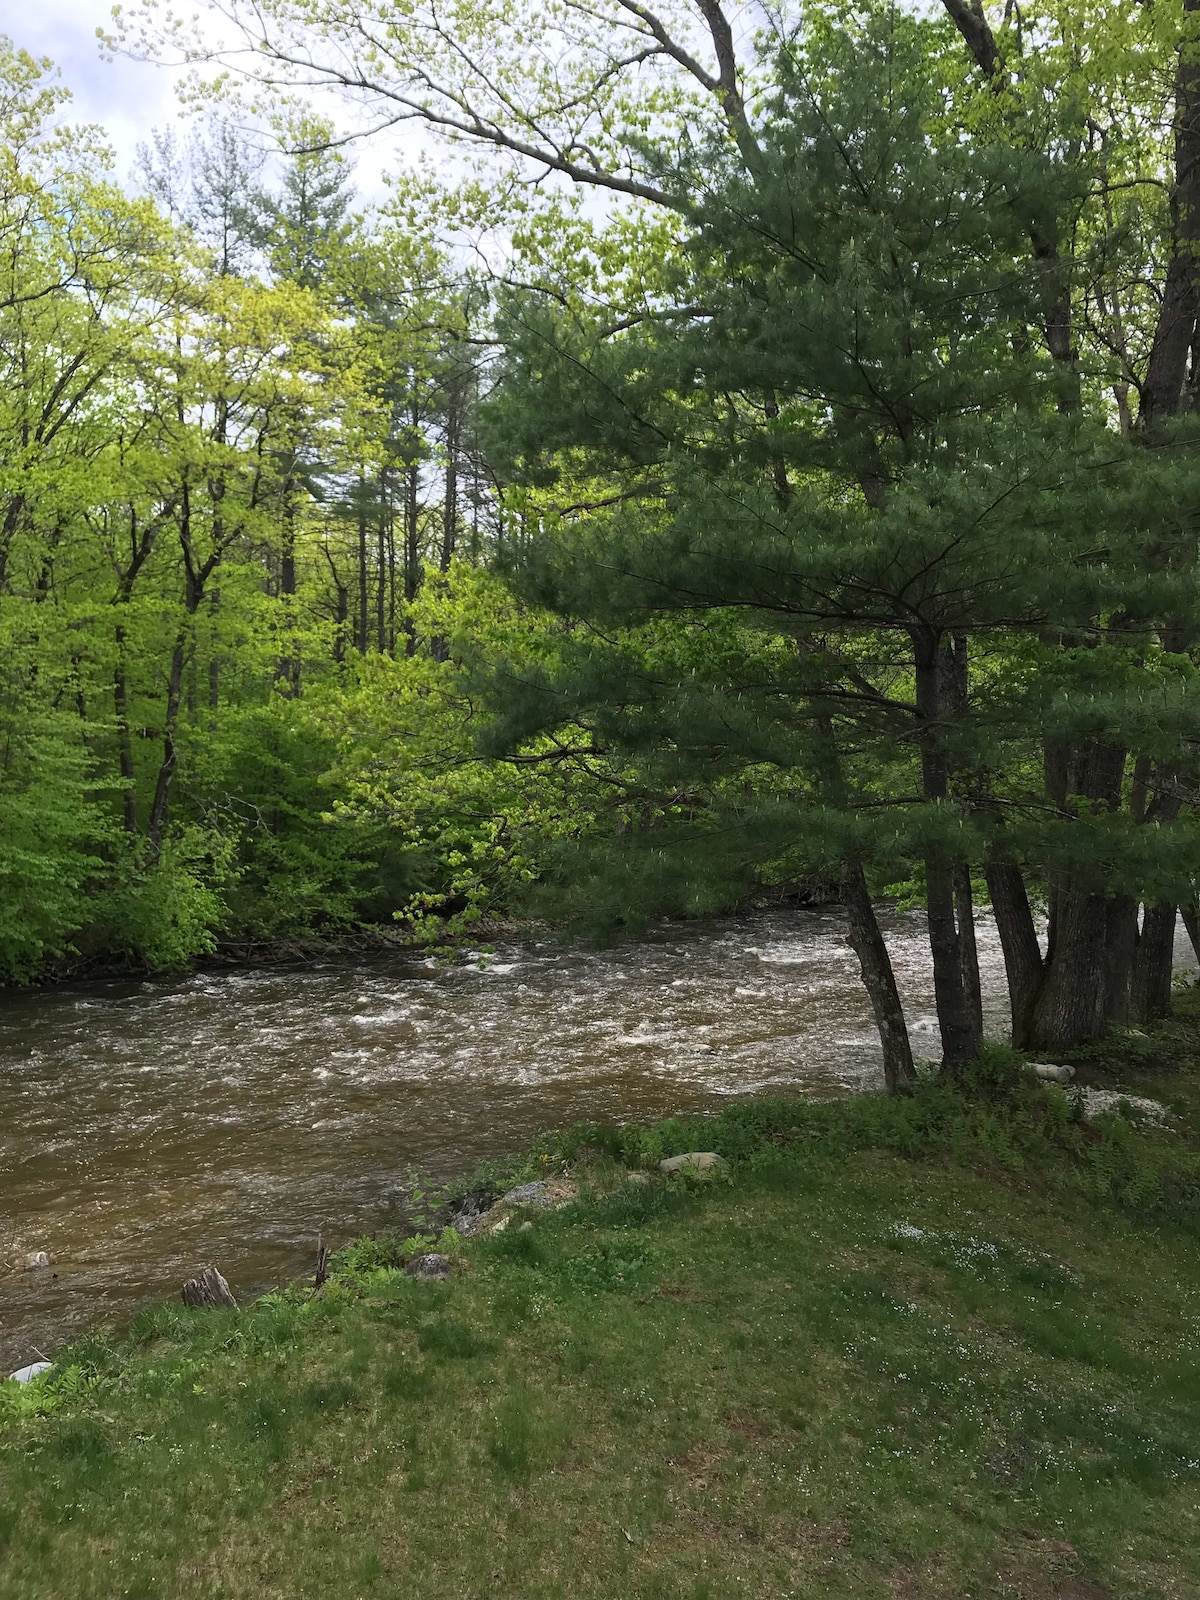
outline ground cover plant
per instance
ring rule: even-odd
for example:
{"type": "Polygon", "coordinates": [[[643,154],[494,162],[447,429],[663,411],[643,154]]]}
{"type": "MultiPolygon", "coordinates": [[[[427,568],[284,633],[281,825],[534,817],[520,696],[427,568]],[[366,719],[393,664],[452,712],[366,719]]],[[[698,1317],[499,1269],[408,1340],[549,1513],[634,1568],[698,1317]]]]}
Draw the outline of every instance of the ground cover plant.
{"type": "Polygon", "coordinates": [[[557,1134],[492,1182],[573,1165],[581,1198],[553,1214],[530,1212],[488,1238],[441,1237],[456,1263],[448,1283],[419,1282],[400,1265],[430,1240],[365,1239],[343,1252],[322,1292],[297,1284],[234,1314],[152,1308],[118,1339],[101,1336],[66,1353],[47,1380],[3,1389],[3,1595],[8,1597],[357,1595],[1023,1597],[1027,1600],[1184,1597],[1200,1589],[1200,1379],[1194,1360],[1200,1301],[1195,1172],[1200,1158],[1200,1019],[1185,1015],[1151,1040],[1132,1036],[1081,1072],[1095,1083],[1161,1099],[1171,1118],[1162,1129],[1119,1111],[1085,1123],[1068,1094],[1015,1076],[1011,1056],[990,1056],[968,1095],[934,1080],[901,1097],[735,1103],[722,1117],[557,1134]],[[726,1178],[705,1183],[629,1178],[662,1155],[700,1146],[726,1155],[726,1178]]]}

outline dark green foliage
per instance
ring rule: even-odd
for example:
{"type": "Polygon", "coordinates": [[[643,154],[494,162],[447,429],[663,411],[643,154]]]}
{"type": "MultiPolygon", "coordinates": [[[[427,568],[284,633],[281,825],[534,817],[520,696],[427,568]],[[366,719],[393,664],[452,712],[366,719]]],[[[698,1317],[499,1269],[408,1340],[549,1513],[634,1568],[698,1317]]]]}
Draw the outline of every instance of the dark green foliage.
{"type": "Polygon", "coordinates": [[[336,814],[344,795],[338,782],[336,741],[316,728],[299,705],[253,709],[238,717],[205,761],[198,779],[238,840],[237,874],[229,892],[225,930],[230,937],[268,940],[355,926],[364,921],[386,922],[425,881],[419,856],[394,844],[386,827],[353,815],[336,814]]]}
{"type": "Polygon", "coordinates": [[[518,591],[565,619],[553,651],[535,669],[492,671],[490,752],[510,749],[563,724],[582,726],[622,772],[641,813],[618,829],[588,829],[547,859],[535,899],[603,932],[636,930],[657,913],[687,914],[736,903],[763,885],[836,882],[843,862],[863,863],[872,887],[908,880],[927,896],[943,1038],[958,1072],[977,1050],[950,882],[1000,855],[1025,869],[1033,896],[1066,883],[1073,893],[1186,901],[1200,868],[1200,833],[1178,807],[1148,827],[1120,788],[1126,762],[1179,764],[1196,715],[1194,668],[1179,644],[1196,614],[1194,421],[1175,424],[1169,453],[1114,433],[1100,405],[1081,403],[1078,370],[1029,335],[1055,288],[1033,238],[1069,235],[1086,207],[1094,174],[1077,144],[1013,139],[964,118],[946,101],[962,42],[937,19],[879,6],[809,15],[781,51],[754,114],[755,157],[721,135],[659,173],[691,225],[663,285],[663,313],[617,321],[579,297],[512,291],[502,298],[503,373],[487,412],[495,451],[542,516],[507,553],[518,591]],[[1114,794],[1087,791],[1084,756],[1047,791],[1055,751],[1097,748],[1121,761],[1114,794]],[[588,514],[554,513],[584,472],[593,487],[588,514]]]}

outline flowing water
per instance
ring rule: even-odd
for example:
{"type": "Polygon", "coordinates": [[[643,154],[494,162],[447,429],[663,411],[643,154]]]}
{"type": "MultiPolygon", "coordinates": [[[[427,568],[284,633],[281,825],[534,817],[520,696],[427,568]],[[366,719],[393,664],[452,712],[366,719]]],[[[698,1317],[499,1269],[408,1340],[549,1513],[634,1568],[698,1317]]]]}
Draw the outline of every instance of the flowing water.
{"type": "MultiPolygon", "coordinates": [[[[120,1319],[141,1304],[171,1295],[200,1264],[217,1263],[240,1295],[295,1275],[312,1265],[318,1231],[333,1244],[394,1219],[410,1168],[442,1179],[524,1146],[538,1130],[582,1119],[617,1121],[718,1108],[727,1096],[786,1090],[823,1097],[880,1083],[879,1046],[839,912],[789,909],[660,929],[635,943],[604,950],[518,940],[439,968],[397,958],[365,964],[201,974],[171,982],[102,982],[0,999],[0,1266],[45,1250],[53,1267],[0,1275],[0,1371],[28,1361],[94,1322],[120,1319]]],[[[928,955],[921,918],[897,914],[886,929],[918,1054],[938,1053],[928,955]]],[[[989,1031],[1002,1032],[1007,1021],[1002,963],[992,924],[979,928],[989,1031]]]]}

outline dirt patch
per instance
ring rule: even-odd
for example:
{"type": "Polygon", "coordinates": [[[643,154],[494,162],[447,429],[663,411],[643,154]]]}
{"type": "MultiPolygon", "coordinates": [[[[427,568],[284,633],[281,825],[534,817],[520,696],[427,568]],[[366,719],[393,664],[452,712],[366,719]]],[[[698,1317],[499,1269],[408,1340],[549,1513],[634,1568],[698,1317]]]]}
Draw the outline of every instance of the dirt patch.
{"type": "Polygon", "coordinates": [[[727,1427],[741,1438],[754,1442],[762,1442],[773,1436],[773,1430],[766,1423],[740,1413],[732,1412],[726,1414],[724,1419],[727,1427]]]}
{"type": "Polygon", "coordinates": [[[690,1488],[695,1491],[702,1491],[707,1489],[713,1470],[721,1458],[721,1453],[703,1445],[696,1445],[682,1456],[671,1458],[668,1464],[684,1475],[690,1488]]]}

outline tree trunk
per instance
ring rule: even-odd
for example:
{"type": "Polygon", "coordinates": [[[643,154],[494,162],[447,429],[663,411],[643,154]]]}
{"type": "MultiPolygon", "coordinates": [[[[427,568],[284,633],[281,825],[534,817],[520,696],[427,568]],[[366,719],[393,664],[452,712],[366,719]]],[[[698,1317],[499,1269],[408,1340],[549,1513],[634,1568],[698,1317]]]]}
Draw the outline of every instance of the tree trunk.
{"type": "Polygon", "coordinates": [[[368,575],[366,498],[365,481],[360,473],[358,486],[359,496],[357,525],[358,539],[358,578],[359,582],[358,629],[357,645],[360,656],[367,653],[368,627],[368,575]]]}
{"type": "Polygon", "coordinates": [[[1017,1049],[1024,1048],[1030,1032],[1032,1007],[1042,980],[1043,960],[1023,875],[1016,865],[1004,862],[991,862],[985,866],[985,876],[1003,950],[1012,1018],[1012,1042],[1017,1049]]]}
{"type": "Polygon", "coordinates": [[[959,939],[962,982],[973,1027],[981,1039],[983,1031],[982,995],[974,915],[972,886],[970,868],[964,863],[957,863],[954,869],[955,910],[959,939]]]}
{"type": "MultiPolygon", "coordinates": [[[[208,663],[208,706],[210,714],[210,731],[216,731],[220,696],[220,659],[214,644],[214,648],[208,663]]],[[[213,621],[214,642],[215,641],[217,620],[220,609],[221,593],[220,588],[215,588],[210,599],[210,610],[213,621]]]]}
{"type": "Polygon", "coordinates": [[[1034,1002],[1027,1046],[1037,1050],[1051,1051],[1097,1040],[1103,1035],[1105,1024],[1104,1004],[1107,933],[1107,905],[1105,895],[1064,889],[1057,897],[1053,947],[1048,953],[1042,986],[1034,1002]]]}
{"type": "Polygon", "coordinates": [[[185,631],[181,630],[173,647],[162,738],[163,752],[148,820],[147,834],[152,859],[156,859],[160,853],[166,826],[169,792],[177,764],[176,737],[187,653],[185,631]]]}
{"type": "MultiPolygon", "coordinates": [[[[943,1048],[942,1071],[951,1077],[959,1074],[976,1058],[983,1038],[975,1023],[963,974],[969,963],[956,920],[955,864],[935,848],[926,853],[925,864],[928,932],[933,965],[935,996],[943,1048]]],[[[924,800],[944,805],[949,796],[948,765],[941,738],[943,661],[940,636],[931,630],[912,630],[916,684],[916,697],[924,800]]]]}
{"type": "Polygon", "coordinates": [[[119,766],[123,788],[123,823],[125,832],[133,837],[138,831],[135,771],[129,709],[125,654],[126,636],[124,626],[118,625],[115,632],[117,662],[114,671],[114,704],[118,738],[119,766]]]}
{"type": "Polygon", "coordinates": [[[291,480],[284,484],[285,507],[283,521],[280,575],[280,597],[285,603],[282,609],[282,626],[285,631],[284,647],[276,666],[276,679],[284,686],[282,691],[287,698],[295,697],[299,689],[300,663],[292,652],[295,618],[292,603],[297,591],[297,580],[295,546],[296,539],[291,480]]]}
{"type": "Polygon", "coordinates": [[[380,509],[377,527],[377,547],[378,567],[376,593],[376,625],[377,647],[381,656],[387,652],[387,630],[386,626],[388,566],[387,531],[387,511],[383,493],[384,487],[381,475],[380,490],[380,509]]]}
{"type": "Polygon", "coordinates": [[[1131,895],[1119,894],[1107,901],[1106,945],[1105,1018],[1110,1023],[1122,1025],[1129,1021],[1134,967],[1139,938],[1138,929],[1138,903],[1131,895]]]}
{"type": "Polygon", "coordinates": [[[1133,972],[1130,1019],[1137,1022],[1148,1022],[1167,1016],[1170,1012],[1177,905],[1170,901],[1161,901],[1145,907],[1133,972]]]}
{"type": "Polygon", "coordinates": [[[181,1298],[185,1306],[207,1309],[224,1308],[238,1310],[237,1303],[224,1276],[214,1266],[206,1266],[193,1278],[186,1280],[181,1290],[181,1298]]]}
{"type": "Polygon", "coordinates": [[[908,1033],[888,951],[877,920],[861,863],[850,857],[843,864],[841,879],[841,897],[847,913],[849,941],[858,959],[863,982],[871,1002],[882,1045],[885,1082],[889,1092],[896,1092],[916,1079],[908,1033]]]}
{"type": "Polygon", "coordinates": [[[1200,269],[1197,252],[1200,247],[1200,56],[1193,30],[1194,20],[1200,12],[1200,0],[1183,0],[1183,27],[1176,68],[1174,91],[1174,180],[1170,194],[1172,246],[1144,381],[1140,390],[1139,426],[1152,428],[1160,419],[1176,415],[1182,410],[1187,369],[1200,307],[1200,269]]]}
{"type": "Polygon", "coordinates": [[[446,419],[446,441],[447,455],[445,477],[445,493],[443,511],[443,528],[439,564],[440,570],[444,575],[448,570],[457,547],[458,523],[458,468],[460,417],[458,398],[456,394],[451,396],[446,419]]]}
{"type": "MultiPolygon", "coordinates": [[[[1110,911],[1108,897],[1091,882],[1056,874],[1050,884],[1048,942],[1041,989],[1033,1005],[1028,1047],[1051,1051],[1091,1042],[1102,1036],[1105,1027],[1110,966],[1120,983],[1120,918],[1114,918],[1110,961],[1110,911]]],[[[1119,808],[1127,756],[1124,746],[1101,741],[1071,744],[1047,741],[1044,760],[1048,798],[1065,808],[1073,795],[1112,810],[1119,808]]]]}
{"type": "Polygon", "coordinates": [[[419,466],[415,463],[408,468],[406,483],[404,529],[404,596],[406,603],[405,627],[407,634],[406,650],[409,655],[415,654],[416,644],[415,627],[410,609],[418,594],[421,580],[419,530],[419,466]]]}

